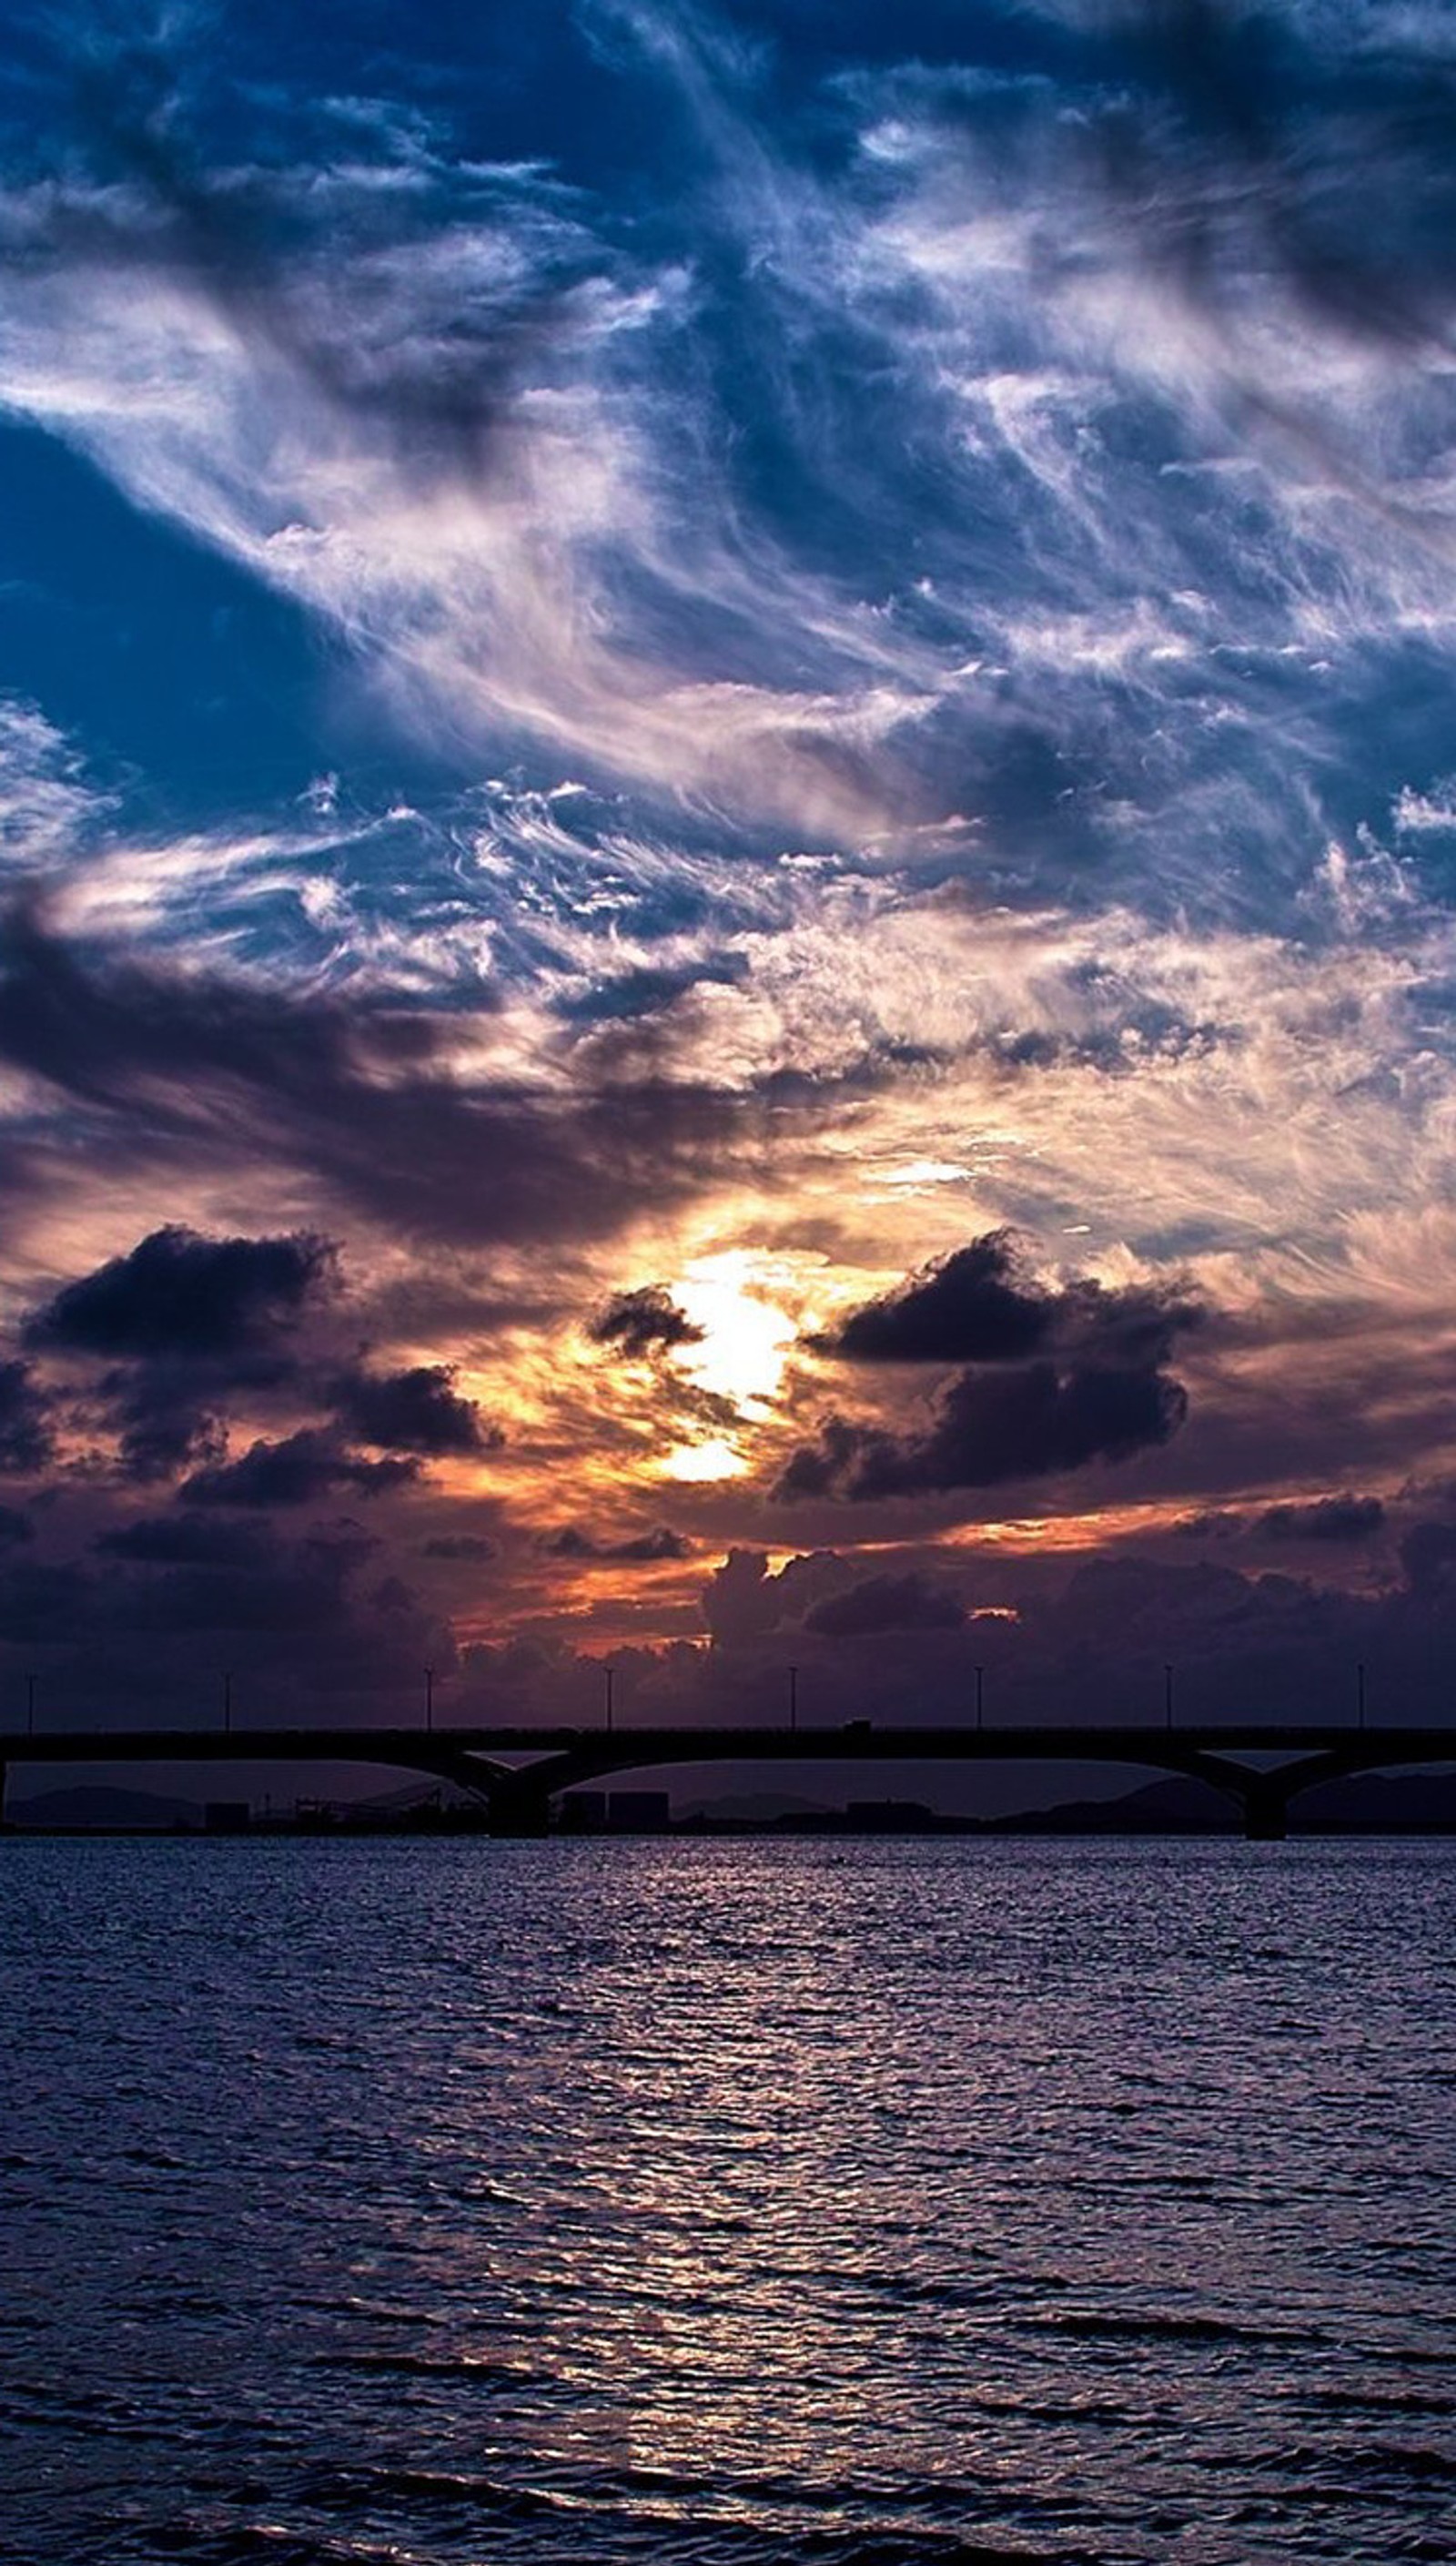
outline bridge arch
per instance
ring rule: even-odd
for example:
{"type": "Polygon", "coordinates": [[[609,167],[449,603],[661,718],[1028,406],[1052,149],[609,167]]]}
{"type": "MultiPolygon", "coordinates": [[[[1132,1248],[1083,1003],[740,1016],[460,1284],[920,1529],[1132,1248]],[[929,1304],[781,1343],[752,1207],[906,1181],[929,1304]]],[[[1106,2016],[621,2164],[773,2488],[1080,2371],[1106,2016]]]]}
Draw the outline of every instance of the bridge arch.
{"type": "Polygon", "coordinates": [[[567,1789],[625,1771],[717,1762],[992,1761],[1100,1762],[1197,1778],[1236,1800],[1251,1840],[1275,1840],[1286,1834],[1289,1806],[1298,1794],[1321,1783],[1380,1769],[1456,1762],[1456,1725],[1402,1724],[1370,1729],[1263,1718],[1200,1723],[1183,1728],[1126,1721],[1028,1727],[904,1723],[881,1728],[856,1720],[841,1726],[546,1728],[507,1724],[437,1729],[425,1726],[0,1732],[0,1815],[7,1768],[18,1764],[257,1762],[379,1765],[442,1778],[485,1800],[493,1833],[544,1834],[552,1800],[567,1789]],[[1274,1764],[1246,1760],[1272,1754],[1286,1758],[1274,1764]]]}

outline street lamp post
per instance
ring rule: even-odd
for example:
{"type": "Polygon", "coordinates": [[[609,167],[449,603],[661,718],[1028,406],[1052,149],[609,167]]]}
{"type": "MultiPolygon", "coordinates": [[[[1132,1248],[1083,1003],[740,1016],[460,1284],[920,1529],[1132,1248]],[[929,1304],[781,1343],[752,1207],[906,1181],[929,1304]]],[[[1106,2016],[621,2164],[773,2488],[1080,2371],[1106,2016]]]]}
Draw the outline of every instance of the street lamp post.
{"type": "Polygon", "coordinates": [[[424,1669],[425,1699],[425,1724],[427,1730],[432,1730],[433,1722],[433,1703],[434,1669],[427,1666],[424,1669]]]}

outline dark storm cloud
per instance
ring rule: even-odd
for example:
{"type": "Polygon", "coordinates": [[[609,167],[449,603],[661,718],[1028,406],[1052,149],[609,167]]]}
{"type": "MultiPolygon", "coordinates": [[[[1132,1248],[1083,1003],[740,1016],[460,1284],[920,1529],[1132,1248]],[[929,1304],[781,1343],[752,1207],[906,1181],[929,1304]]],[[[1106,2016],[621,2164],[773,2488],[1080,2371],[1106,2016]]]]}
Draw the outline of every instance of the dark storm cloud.
{"type": "Polygon", "coordinates": [[[913,1273],[890,1293],[850,1312],[833,1332],[812,1341],[818,1350],[864,1363],[1012,1364],[1056,1345],[1086,1362],[1141,1365],[1163,1361],[1177,1332],[1201,1325],[1204,1312],[1189,1297],[1140,1285],[1111,1291],[1091,1280],[1080,1280],[1054,1292],[1022,1277],[1014,1233],[1001,1228],[913,1273]]]}
{"type": "Polygon", "coordinates": [[[109,1416],[119,1435],[118,1460],[121,1475],[141,1485],[177,1476],[183,1470],[221,1459],[226,1447],[226,1427],[217,1413],[196,1404],[196,1385],[168,1370],[159,1377],[149,1370],[113,1378],[102,1386],[109,1416]]]}
{"type": "Polygon", "coordinates": [[[372,1497],[411,1483],[421,1472],[418,1458],[394,1457],[368,1461],[346,1449],[327,1431],[307,1427],[279,1441],[256,1440],[240,1458],[201,1470],[184,1482],[180,1493],[188,1503],[258,1508],[291,1507],[309,1504],[344,1487],[372,1497]]]}
{"type": "MultiPolygon", "coordinates": [[[[469,1084],[454,1067],[459,1019],[381,1000],[293,995],[194,973],[121,962],[88,964],[23,910],[12,910],[0,937],[0,1059],[48,1082],[70,1107],[93,1152],[131,1161],[157,1154],[214,1175],[223,1164],[247,1172],[282,1164],[311,1173],[321,1190],[407,1234],[466,1243],[560,1241],[610,1233],[636,1214],[722,1173],[763,1125],[768,1106],[717,1088],[652,1075],[565,1095],[557,1085],[469,1084]]],[[[772,1100],[781,1127],[790,1111],[772,1100]]]]}
{"type": "Polygon", "coordinates": [[[1142,1719],[1162,1725],[1167,1665],[1174,1665],[1177,1718],[1330,1718],[1335,1705],[1356,1713],[1356,1664],[1366,1667],[1368,1698],[1417,1717],[1446,1717],[1445,1678],[1456,1620],[1456,1531],[1448,1522],[1422,1526],[1402,1583],[1379,1591],[1322,1587],[1312,1579],[1252,1574],[1209,1562],[1191,1566],[1125,1553],[1077,1566],[997,1546],[993,1556],[959,1549],[940,1574],[932,1563],[865,1576],[851,1554],[818,1553],[790,1559],[774,1574],[764,1553],[736,1552],[713,1574],[702,1600],[713,1646],[688,1664],[664,1661],[661,1678],[709,1717],[742,1716],[742,1702],[782,1704],[787,1664],[798,1668],[800,1704],[825,1702],[834,1720],[865,1715],[892,1727],[914,1717],[965,1721],[977,1695],[977,1668],[984,1674],[987,1717],[999,1721],[1142,1719]],[[865,1584],[897,1587],[904,1576],[965,1601],[962,1621],[919,1624],[912,1686],[907,1694],[904,1630],[866,1614],[850,1648],[836,1632],[840,1605],[865,1584]]]}
{"type": "Polygon", "coordinates": [[[818,1441],[794,1453],[775,1490],[783,1500],[836,1496],[861,1501],[992,1485],[1079,1469],[1092,1462],[1113,1462],[1170,1440],[1187,1414],[1187,1395],[1180,1384],[1153,1367],[1084,1367],[1061,1372],[1049,1361],[1011,1368],[962,1373],[944,1393],[927,1431],[899,1437],[880,1428],[834,1417],[822,1427],[818,1441]]]}
{"type": "Polygon", "coordinates": [[[134,1249],[62,1289],[27,1323],[27,1340],[51,1354],[131,1358],[94,1378],[86,1395],[117,1435],[119,1474],[140,1485],[190,1473],[203,1502],[300,1503],[333,1485],[354,1484],[369,1492],[391,1482],[345,1447],[356,1442],[380,1452],[432,1458],[477,1456],[498,1446],[504,1438],[455,1388],[452,1367],[433,1364],[380,1373],[354,1362],[309,1383],[286,1341],[302,1315],[336,1278],[336,1249],[316,1234],[209,1239],[175,1224],[147,1235],[134,1249]],[[278,1444],[257,1444],[243,1461],[228,1462],[225,1411],[240,1396],[265,1398],[303,1385],[334,1411],[332,1425],[278,1444]]]}
{"type": "Polygon", "coordinates": [[[568,1560],[648,1563],[681,1560],[691,1556],[693,1545],[686,1538],[665,1525],[613,1542],[603,1542],[578,1526],[570,1525],[547,1537],[540,1546],[551,1556],[568,1560]]]}
{"type": "Polygon", "coordinates": [[[498,1545],[487,1536],[467,1534],[437,1536],[426,1541],[420,1547],[422,1556],[448,1561],[484,1563],[497,1556],[498,1545]]]}
{"type": "Polygon", "coordinates": [[[6,1505],[0,1505],[0,1547],[10,1547],[35,1540],[35,1526],[30,1517],[20,1510],[6,1505]]]}
{"type": "Polygon", "coordinates": [[[182,1226],[166,1226],[147,1235],[136,1247],[63,1289],[29,1321],[25,1334],[33,1344],[112,1357],[218,1358],[239,1353],[294,1316],[330,1272],[334,1252],[327,1240],[305,1233],[271,1237],[205,1238],[182,1226]]]}
{"type": "Polygon", "coordinates": [[[915,1574],[903,1576],[876,1576],[849,1588],[846,1593],[828,1598],[811,1609],[805,1618],[804,1629],[832,1638],[846,1639],[888,1630],[902,1631],[959,1629],[966,1620],[965,1610],[955,1597],[915,1574]]]}
{"type": "Polygon", "coordinates": [[[0,1362],[0,1471],[21,1475],[41,1470],[52,1456],[53,1440],[46,1401],[23,1362],[0,1362]]]}
{"type": "Polygon", "coordinates": [[[1399,1543],[1400,1560],[1412,1592],[1426,1598],[1444,1597],[1456,1592],[1456,1525],[1436,1520],[1423,1520],[1410,1527],[1399,1543]]]}
{"type": "Polygon", "coordinates": [[[760,1551],[734,1548],[713,1572],[701,1596],[702,1615],[715,1646],[729,1650],[756,1643],[772,1633],[802,1625],[809,1611],[825,1597],[841,1592],[853,1580],[853,1569],[832,1550],[791,1557],[778,1572],[771,1571],[767,1556],[760,1551]]]}
{"type": "Polygon", "coordinates": [[[1161,1363],[1178,1333],[1201,1325],[1206,1312],[1185,1293],[1135,1285],[1113,1292],[1093,1280],[1075,1280],[1060,1291],[1045,1291],[1020,1271],[1018,1240],[1009,1228],[994,1230],[913,1273],[877,1301],[864,1301],[825,1337],[810,1340],[817,1350],[856,1363],[1014,1363],[1055,1347],[1095,1363],[1161,1363]]]}
{"type": "Polygon", "coordinates": [[[1378,1497],[1343,1493],[1308,1501],[1287,1501],[1264,1510],[1258,1519],[1257,1530],[1276,1539],[1333,1544],[1365,1542],[1381,1529],[1385,1519],[1385,1507],[1378,1497]]]}
{"type": "Polygon", "coordinates": [[[500,1430],[483,1419],[477,1403],[461,1396],[453,1387],[454,1373],[447,1365],[428,1365],[380,1375],[356,1370],[335,1377],[329,1395],[342,1423],[354,1438],[380,1451],[435,1457],[478,1455],[500,1446],[505,1439],[500,1430]]]}
{"type": "Polygon", "coordinates": [[[1051,1290],[1022,1275],[1013,1234],[1003,1228],[911,1274],[893,1291],[850,1312],[834,1331],[811,1342],[817,1350],[856,1364],[963,1366],[941,1393],[931,1422],[921,1433],[894,1433],[879,1424],[830,1416],[815,1441],[792,1455],[775,1492],[783,1499],[846,1497],[859,1500],[993,1485],[1121,1459],[1171,1439],[1187,1413],[1186,1392],[1164,1369],[1178,1336],[1206,1324],[1205,1307],[1185,1292],[1143,1285],[1111,1290],[1087,1277],[1051,1290]]]}
{"type": "Polygon", "coordinates": [[[329,1242],[309,1232],[257,1237],[207,1237],[172,1223],[147,1234],[134,1248],[60,1289],[25,1324],[25,1341],[51,1357],[105,1359],[109,1368],[92,1379],[87,1395],[117,1437],[117,1467],[123,1478],[146,1485],[222,1460],[226,1444],[223,1411],[239,1393],[271,1393],[291,1378],[296,1367],[288,1342],[309,1307],[322,1299],[334,1276],[335,1251],[329,1242]]]}
{"type": "Polygon", "coordinates": [[[414,1695],[421,1663],[447,1669],[455,1660],[450,1634],[397,1582],[366,1575],[374,1545],[350,1524],[290,1542],[264,1524],[179,1516],[115,1528],[98,1547],[101,1563],[0,1561],[0,1679],[13,1686],[19,1670],[39,1665],[42,1706],[64,1704],[65,1716],[99,1726],[138,1719],[186,1725],[215,1715],[222,1667],[233,1670],[233,1705],[245,1715],[316,1721],[340,1704],[353,1716],[388,1715],[414,1695]]]}
{"type": "Polygon", "coordinates": [[[589,1323],[588,1334],[598,1344],[608,1345],[633,1358],[701,1341],[703,1331],[675,1304],[664,1286],[653,1284],[615,1294],[589,1323]]]}
{"type": "Polygon", "coordinates": [[[987,1234],[905,1280],[892,1293],[853,1310],[833,1333],[817,1341],[822,1348],[853,1361],[946,1363],[1013,1361],[1038,1352],[1051,1333],[1055,1312],[1051,1297],[1017,1284],[1010,1234],[1003,1230],[987,1234]]]}
{"type": "Polygon", "coordinates": [[[222,1457],[226,1447],[226,1412],[237,1399],[266,1402],[295,1383],[300,1369],[292,1357],[261,1346],[215,1357],[180,1360],[159,1357],[109,1369],[94,1379],[82,1398],[89,1398],[117,1438],[117,1464],[121,1476],[140,1484],[158,1481],[222,1457]]]}
{"type": "Polygon", "coordinates": [[[148,1565],[243,1568],[260,1564],[271,1555],[272,1541],[267,1529],[247,1522],[187,1515],[139,1518],[101,1534],[95,1546],[102,1554],[148,1565]]]}
{"type": "Polygon", "coordinates": [[[1167,1528],[1174,1537],[1191,1541],[1227,1541],[1239,1538],[1245,1529],[1244,1520],[1237,1512],[1220,1508],[1208,1508],[1176,1518],[1167,1528]]]}

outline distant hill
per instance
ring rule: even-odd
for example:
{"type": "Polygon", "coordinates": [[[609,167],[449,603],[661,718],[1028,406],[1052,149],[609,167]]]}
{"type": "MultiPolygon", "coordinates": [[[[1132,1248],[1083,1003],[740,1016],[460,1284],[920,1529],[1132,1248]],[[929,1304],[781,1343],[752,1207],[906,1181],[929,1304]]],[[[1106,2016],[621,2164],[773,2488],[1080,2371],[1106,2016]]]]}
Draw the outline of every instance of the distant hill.
{"type": "Polygon", "coordinates": [[[824,1804],[799,1795],[771,1790],[728,1793],[712,1800],[695,1802],[683,1815],[687,1824],[699,1819],[718,1823],[767,1824],[783,1816],[810,1818],[828,1814],[824,1804]]]}
{"type": "Polygon", "coordinates": [[[50,1790],[22,1800],[12,1792],[7,1805],[8,1822],[16,1828],[169,1828],[178,1823],[201,1825],[202,1808],[191,1800],[117,1787],[84,1784],[50,1790]]]}
{"type": "MultiPolygon", "coordinates": [[[[1116,1799],[1065,1803],[1043,1810],[1010,1813],[987,1822],[987,1832],[1023,1834],[1238,1834],[1243,1822],[1235,1802],[1209,1785],[1175,1776],[1143,1786],[1116,1799]]],[[[1456,1833],[1456,1773],[1367,1775],[1315,1787],[1294,1798],[1289,1817],[1290,1834],[1406,1833],[1456,1833]]]]}

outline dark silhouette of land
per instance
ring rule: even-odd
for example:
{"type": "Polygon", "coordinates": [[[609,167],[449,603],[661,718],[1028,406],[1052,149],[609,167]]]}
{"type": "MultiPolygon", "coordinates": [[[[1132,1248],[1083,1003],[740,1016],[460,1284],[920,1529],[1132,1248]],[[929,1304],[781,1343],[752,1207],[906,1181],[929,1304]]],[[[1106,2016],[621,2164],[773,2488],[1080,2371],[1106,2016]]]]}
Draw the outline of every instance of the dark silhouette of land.
{"type": "MultiPolygon", "coordinates": [[[[1239,1813],[1230,1798],[1203,1784],[1170,1777],[1106,1799],[1076,1799],[990,1816],[940,1812],[910,1800],[852,1801],[845,1808],[801,1807],[750,1812],[708,1806],[677,1817],[618,1809],[611,1822],[560,1824],[559,1833],[586,1836],[674,1835],[704,1838],[918,1836],[985,1837],[1224,1836],[1240,1833],[1239,1813]]],[[[256,1810],[92,1784],[41,1793],[14,1806],[12,1831],[33,1835],[199,1835],[393,1837],[490,1836],[489,1808],[439,1789],[346,1802],[303,1799],[287,1810],[256,1810]]],[[[1371,1775],[1312,1788],[1292,1805],[1289,1832],[1299,1836],[1456,1836],[1456,1775],[1371,1775]]]]}

